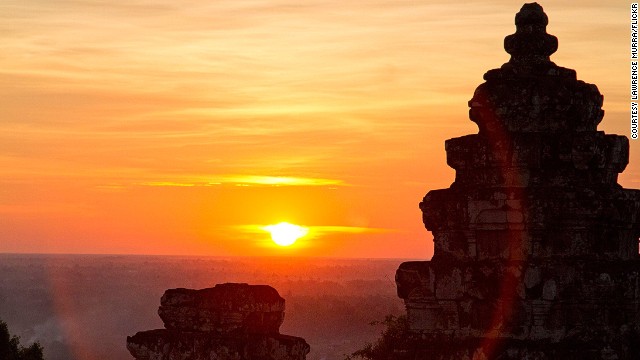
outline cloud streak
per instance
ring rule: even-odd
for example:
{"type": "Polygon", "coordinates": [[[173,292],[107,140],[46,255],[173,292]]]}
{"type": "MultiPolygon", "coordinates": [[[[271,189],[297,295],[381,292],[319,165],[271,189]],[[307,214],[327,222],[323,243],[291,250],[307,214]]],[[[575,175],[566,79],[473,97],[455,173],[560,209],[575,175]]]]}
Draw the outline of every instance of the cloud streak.
{"type": "Polygon", "coordinates": [[[148,186],[171,187],[180,187],[211,186],[222,185],[251,186],[255,185],[262,186],[342,186],[346,185],[343,181],[331,179],[292,177],[280,176],[237,175],[224,175],[222,176],[211,176],[206,179],[200,179],[200,181],[185,182],[165,181],[153,181],[140,183],[137,185],[148,186]]]}
{"type": "MultiPolygon", "coordinates": [[[[344,226],[328,225],[309,225],[311,226],[299,225],[308,229],[308,237],[312,238],[335,234],[370,234],[393,233],[399,231],[394,229],[389,229],[370,227],[344,226]]],[[[229,227],[234,231],[249,234],[261,234],[268,233],[267,227],[271,225],[264,225],[253,224],[249,225],[238,225],[229,227]]]]}

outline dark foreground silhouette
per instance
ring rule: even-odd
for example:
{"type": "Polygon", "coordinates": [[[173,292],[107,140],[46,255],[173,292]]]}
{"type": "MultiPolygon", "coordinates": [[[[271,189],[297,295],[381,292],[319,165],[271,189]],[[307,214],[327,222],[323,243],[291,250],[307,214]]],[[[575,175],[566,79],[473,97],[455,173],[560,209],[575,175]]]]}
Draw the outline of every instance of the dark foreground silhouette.
{"type": "Polygon", "coordinates": [[[16,336],[11,336],[9,332],[7,324],[4,321],[0,320],[0,359],[5,360],[43,360],[43,350],[39,343],[35,343],[27,347],[20,344],[20,338],[16,336]]]}
{"type": "Polygon", "coordinates": [[[180,288],[167,290],[162,297],[158,313],[164,324],[164,329],[143,331],[127,338],[127,348],[136,359],[144,360],[148,359],[231,360],[305,360],[310,348],[303,338],[280,334],[279,330],[284,320],[285,301],[272,286],[264,285],[250,285],[243,283],[224,283],[214,287],[197,290],[180,288]]]}
{"type": "Polygon", "coordinates": [[[557,50],[558,38],[546,33],[548,18],[539,4],[524,4],[515,17],[516,33],[505,37],[504,46],[512,58],[498,69],[488,71],[469,103],[471,120],[478,125],[479,133],[446,140],[447,163],[456,170],[456,179],[449,189],[431,190],[420,203],[425,227],[434,234],[434,255],[431,261],[404,262],[397,271],[397,289],[407,308],[407,325],[411,339],[408,348],[398,348],[393,359],[450,360],[466,359],[507,360],[535,359],[540,360],[631,360],[640,358],[640,261],[638,255],[638,239],[640,235],[640,190],[622,188],[616,180],[629,161],[629,143],[627,137],[599,132],[597,127],[603,117],[603,98],[596,86],[576,79],[576,71],[558,66],[548,58],[557,50]]]}

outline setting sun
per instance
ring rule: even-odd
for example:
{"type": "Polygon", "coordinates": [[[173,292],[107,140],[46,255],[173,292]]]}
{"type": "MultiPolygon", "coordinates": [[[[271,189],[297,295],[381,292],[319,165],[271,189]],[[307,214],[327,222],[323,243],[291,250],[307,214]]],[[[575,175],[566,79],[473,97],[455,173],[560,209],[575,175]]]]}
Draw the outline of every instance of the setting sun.
{"type": "Polygon", "coordinates": [[[293,244],[300,238],[304,236],[308,233],[308,229],[304,227],[292,224],[286,222],[282,222],[275,225],[264,226],[264,230],[268,231],[271,235],[272,240],[278,245],[283,246],[289,246],[293,244]]]}

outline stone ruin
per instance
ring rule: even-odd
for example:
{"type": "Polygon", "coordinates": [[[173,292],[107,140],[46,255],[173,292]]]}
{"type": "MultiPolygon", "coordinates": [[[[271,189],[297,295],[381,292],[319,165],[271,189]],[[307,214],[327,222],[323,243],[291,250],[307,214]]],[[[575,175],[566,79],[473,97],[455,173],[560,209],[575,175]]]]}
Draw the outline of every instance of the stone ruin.
{"type": "Polygon", "coordinates": [[[469,118],[479,126],[479,133],[445,141],[448,165],[457,171],[451,188],[430,191],[420,204],[426,229],[434,234],[434,255],[431,261],[415,261],[402,263],[396,274],[398,296],[405,301],[412,348],[398,351],[396,358],[453,360],[488,359],[586,360],[593,359],[640,359],[640,263],[637,246],[640,235],[640,190],[623,189],[616,180],[628,163],[629,145],[627,137],[596,131],[603,116],[603,98],[595,85],[576,80],[576,71],[558,66],[548,59],[557,49],[557,38],[546,33],[547,17],[540,5],[533,3],[524,5],[515,18],[516,33],[505,38],[504,47],[512,58],[500,68],[488,71],[469,103],[469,118]]]}
{"type": "Polygon", "coordinates": [[[140,332],[127,338],[127,348],[134,358],[141,360],[304,360],[311,349],[303,338],[279,334],[279,328],[284,319],[285,301],[274,288],[266,285],[253,285],[233,283],[226,283],[210,288],[198,290],[180,288],[167,290],[162,297],[158,313],[166,328],[140,332]]]}

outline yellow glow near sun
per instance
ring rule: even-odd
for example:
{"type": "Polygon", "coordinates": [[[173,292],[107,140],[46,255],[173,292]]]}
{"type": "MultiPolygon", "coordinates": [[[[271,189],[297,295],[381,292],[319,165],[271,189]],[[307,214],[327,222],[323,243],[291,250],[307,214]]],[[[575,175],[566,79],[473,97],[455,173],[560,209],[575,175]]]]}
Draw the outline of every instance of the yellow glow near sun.
{"type": "Polygon", "coordinates": [[[308,229],[304,227],[292,224],[286,222],[282,222],[274,225],[265,226],[263,229],[271,234],[272,239],[277,245],[284,246],[289,246],[293,244],[300,238],[304,236],[308,233],[308,229]]]}

